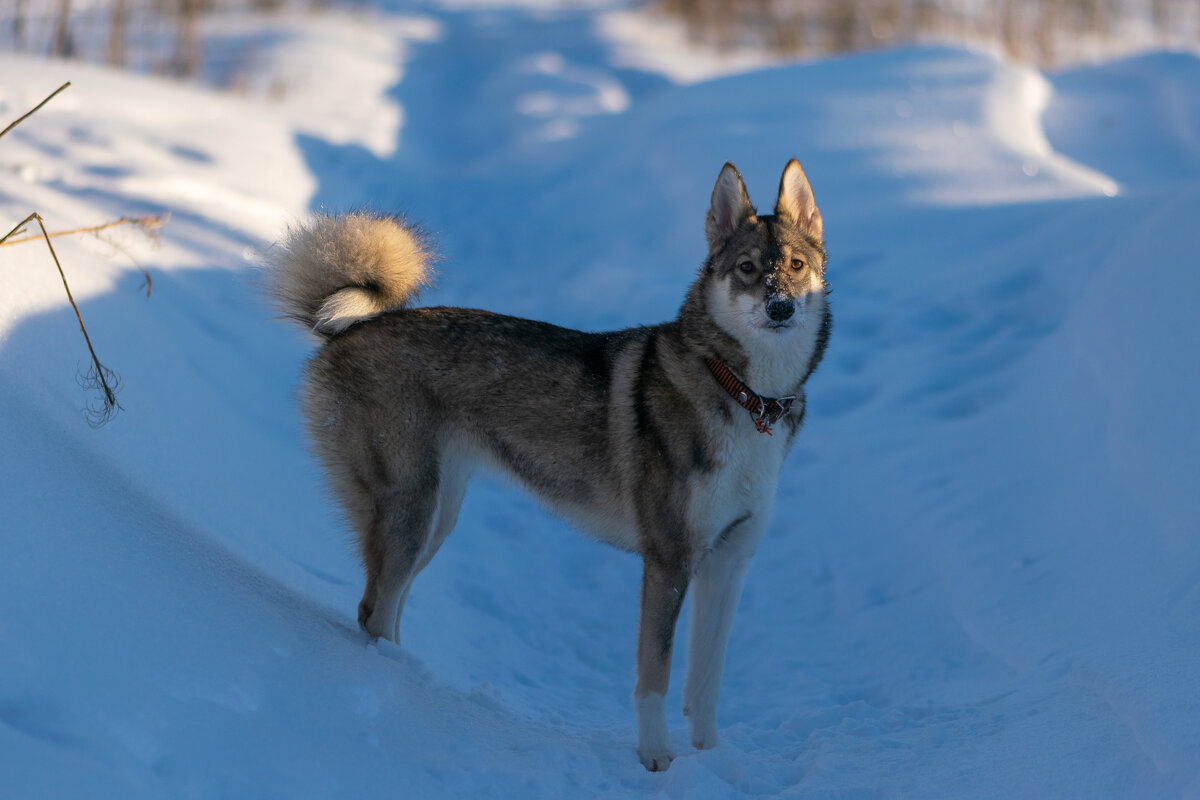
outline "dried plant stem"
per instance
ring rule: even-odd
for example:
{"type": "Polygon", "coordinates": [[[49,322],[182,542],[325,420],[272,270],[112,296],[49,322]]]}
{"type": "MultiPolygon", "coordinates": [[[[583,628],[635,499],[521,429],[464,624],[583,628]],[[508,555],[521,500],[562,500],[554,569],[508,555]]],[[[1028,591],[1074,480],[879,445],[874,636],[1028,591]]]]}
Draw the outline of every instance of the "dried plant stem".
{"type": "Polygon", "coordinates": [[[95,382],[103,391],[103,408],[99,412],[93,409],[89,421],[95,426],[103,425],[114,413],[121,408],[116,399],[115,392],[109,378],[113,373],[101,364],[95,351],[77,303],[74,299],[67,280],[51,241],[51,237],[40,214],[33,212],[0,240],[0,244],[5,243],[8,238],[32,221],[37,223],[57,269],[69,301],[75,313],[90,354],[96,377],[84,376],[88,383],[95,382]]]}
{"type": "Polygon", "coordinates": [[[3,245],[7,240],[11,236],[22,231],[27,223],[34,219],[35,214],[32,214],[19,223],[3,237],[0,237],[0,245],[3,245]]]}
{"type": "Polygon", "coordinates": [[[3,129],[0,133],[1,138],[20,123],[40,109],[58,94],[72,84],[68,81],[53,92],[32,109],[20,117],[3,129]]]}
{"type": "MultiPolygon", "coordinates": [[[[154,230],[165,224],[170,215],[150,215],[139,217],[122,217],[117,220],[93,226],[62,231],[58,231],[46,234],[47,238],[88,233],[96,233],[114,227],[126,224],[134,224],[148,231],[154,230]]],[[[0,246],[7,246],[36,240],[44,237],[37,234],[11,240],[7,237],[19,232],[15,229],[0,240],[0,246]]],[[[32,216],[16,227],[19,228],[33,218],[32,216]]]]}
{"type": "MultiPolygon", "coordinates": [[[[42,217],[35,210],[0,239],[0,245],[17,243],[37,238],[37,235],[18,239],[11,238],[23,232],[31,222],[36,222],[57,269],[68,299],[75,313],[92,361],[92,369],[78,376],[79,384],[86,389],[98,389],[102,391],[102,404],[99,409],[90,405],[86,410],[87,421],[94,427],[103,426],[121,407],[116,399],[115,388],[120,378],[100,362],[94,348],[85,324],[51,240],[52,236],[56,236],[87,232],[95,233],[118,225],[132,222],[149,231],[161,226],[166,217],[121,218],[117,221],[87,228],[50,234],[47,230],[42,217]]],[[[2,137],[40,109],[71,84],[66,82],[29,111],[11,123],[0,132],[2,137]]],[[[62,0],[61,7],[60,32],[66,40],[65,16],[71,0],[62,0]]]]}
{"type": "Polygon", "coordinates": [[[120,253],[126,257],[135,268],[142,272],[144,279],[144,283],[138,289],[144,288],[146,297],[150,298],[154,288],[153,279],[149,271],[139,263],[127,249],[113,239],[96,234],[97,239],[112,247],[115,251],[120,253]]]}

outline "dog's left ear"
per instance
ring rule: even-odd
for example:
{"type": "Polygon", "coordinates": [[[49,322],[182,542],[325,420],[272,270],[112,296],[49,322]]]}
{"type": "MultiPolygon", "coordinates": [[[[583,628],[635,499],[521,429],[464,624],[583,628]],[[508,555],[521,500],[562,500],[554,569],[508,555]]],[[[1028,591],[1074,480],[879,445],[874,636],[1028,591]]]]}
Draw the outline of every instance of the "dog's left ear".
{"type": "Polygon", "coordinates": [[[798,160],[792,158],[784,169],[781,179],[778,199],[775,211],[776,216],[810,234],[818,240],[823,240],[823,226],[821,214],[816,204],[812,189],[808,179],[798,160]]]}

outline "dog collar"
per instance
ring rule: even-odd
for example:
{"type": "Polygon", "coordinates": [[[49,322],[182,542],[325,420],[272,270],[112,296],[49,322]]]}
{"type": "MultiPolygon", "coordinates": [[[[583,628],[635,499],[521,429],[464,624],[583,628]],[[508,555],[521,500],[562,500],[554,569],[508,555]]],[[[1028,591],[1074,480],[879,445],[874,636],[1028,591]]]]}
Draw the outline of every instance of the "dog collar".
{"type": "Polygon", "coordinates": [[[709,358],[704,361],[715,379],[736,402],[750,412],[757,430],[761,433],[773,435],[771,426],[788,414],[797,397],[791,396],[776,398],[765,397],[756,393],[737,377],[720,360],[709,358]]]}

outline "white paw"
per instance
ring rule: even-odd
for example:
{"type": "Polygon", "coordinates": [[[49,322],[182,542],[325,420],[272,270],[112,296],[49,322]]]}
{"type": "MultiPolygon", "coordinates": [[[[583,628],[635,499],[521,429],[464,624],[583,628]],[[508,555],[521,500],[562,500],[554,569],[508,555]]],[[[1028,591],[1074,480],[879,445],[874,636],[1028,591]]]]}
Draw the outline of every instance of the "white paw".
{"type": "Polygon", "coordinates": [[[644,767],[649,771],[653,772],[666,771],[676,756],[669,751],[649,752],[639,749],[639,757],[644,767]]]}
{"type": "Polygon", "coordinates": [[[648,693],[645,697],[635,698],[637,710],[638,734],[638,755],[643,765],[650,771],[665,771],[675,757],[670,747],[668,730],[666,721],[663,695],[656,693],[648,693]]]}
{"type": "Polygon", "coordinates": [[[692,745],[699,750],[715,748],[719,743],[715,709],[706,708],[696,702],[685,706],[684,713],[689,719],[692,745]]]}

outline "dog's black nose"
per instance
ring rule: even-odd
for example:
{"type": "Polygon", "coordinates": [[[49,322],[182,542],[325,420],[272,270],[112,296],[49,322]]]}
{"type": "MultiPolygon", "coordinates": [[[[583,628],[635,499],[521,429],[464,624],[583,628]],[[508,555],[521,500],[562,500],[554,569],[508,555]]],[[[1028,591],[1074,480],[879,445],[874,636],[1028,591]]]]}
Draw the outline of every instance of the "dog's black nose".
{"type": "Polygon", "coordinates": [[[772,299],[767,304],[766,310],[770,319],[775,322],[783,322],[791,318],[795,310],[795,306],[793,301],[789,299],[772,299]]]}

